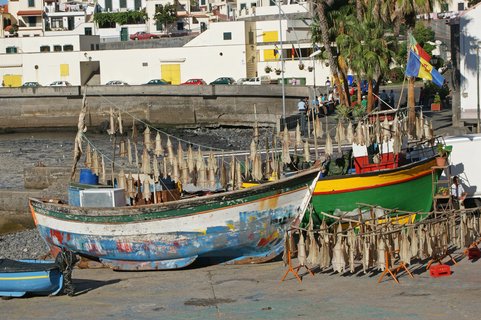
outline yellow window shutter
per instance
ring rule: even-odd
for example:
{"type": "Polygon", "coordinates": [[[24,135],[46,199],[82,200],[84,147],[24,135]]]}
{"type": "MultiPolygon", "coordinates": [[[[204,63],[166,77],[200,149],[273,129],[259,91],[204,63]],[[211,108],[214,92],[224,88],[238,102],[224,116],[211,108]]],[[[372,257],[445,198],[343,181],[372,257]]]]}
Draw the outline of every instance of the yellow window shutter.
{"type": "Polygon", "coordinates": [[[60,76],[63,77],[65,76],[69,76],[69,65],[67,64],[60,64],[60,76]]]}
{"type": "Polygon", "coordinates": [[[263,42],[278,42],[279,40],[278,31],[267,31],[263,32],[263,42]]]}

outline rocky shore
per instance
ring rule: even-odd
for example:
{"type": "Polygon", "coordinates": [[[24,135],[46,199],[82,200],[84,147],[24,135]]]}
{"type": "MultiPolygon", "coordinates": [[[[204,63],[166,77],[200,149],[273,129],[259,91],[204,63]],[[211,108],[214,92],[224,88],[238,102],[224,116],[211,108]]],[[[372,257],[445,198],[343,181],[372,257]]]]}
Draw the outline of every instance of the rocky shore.
{"type": "Polygon", "coordinates": [[[0,236],[0,259],[6,258],[11,259],[42,259],[49,255],[48,247],[40,236],[36,229],[28,229],[26,230],[0,236]]]}

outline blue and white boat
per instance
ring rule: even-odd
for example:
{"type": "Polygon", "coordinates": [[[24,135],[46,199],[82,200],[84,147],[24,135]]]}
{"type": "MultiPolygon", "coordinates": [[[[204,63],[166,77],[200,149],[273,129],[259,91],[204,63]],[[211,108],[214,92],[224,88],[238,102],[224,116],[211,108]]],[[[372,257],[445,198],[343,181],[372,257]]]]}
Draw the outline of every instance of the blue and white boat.
{"type": "Polygon", "coordinates": [[[20,260],[0,259],[0,296],[7,297],[21,297],[27,294],[42,295],[56,295],[63,289],[63,275],[58,265],[53,260],[20,260]]]}

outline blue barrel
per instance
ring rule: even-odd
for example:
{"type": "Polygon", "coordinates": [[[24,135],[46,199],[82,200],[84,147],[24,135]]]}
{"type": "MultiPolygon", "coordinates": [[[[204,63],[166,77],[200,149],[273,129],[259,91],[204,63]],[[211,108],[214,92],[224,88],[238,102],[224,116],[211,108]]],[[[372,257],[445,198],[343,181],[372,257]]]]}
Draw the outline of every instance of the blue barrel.
{"type": "Polygon", "coordinates": [[[79,183],[84,184],[98,185],[98,176],[93,173],[90,169],[82,169],[81,168],[80,173],[79,183]]]}

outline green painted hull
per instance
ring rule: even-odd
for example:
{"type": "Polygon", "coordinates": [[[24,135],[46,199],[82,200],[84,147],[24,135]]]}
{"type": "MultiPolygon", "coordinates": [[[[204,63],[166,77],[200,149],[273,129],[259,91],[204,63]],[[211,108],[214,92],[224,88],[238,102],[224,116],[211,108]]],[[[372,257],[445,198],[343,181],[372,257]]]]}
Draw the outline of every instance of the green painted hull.
{"type": "Polygon", "coordinates": [[[423,212],[417,216],[417,220],[422,220],[432,208],[432,179],[431,175],[426,175],[414,180],[390,185],[360,190],[339,193],[316,195],[313,196],[311,201],[314,209],[315,214],[320,221],[323,217],[322,212],[332,214],[337,209],[344,211],[351,211],[359,207],[359,203],[379,206],[385,208],[413,212],[423,212]]]}

